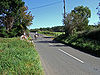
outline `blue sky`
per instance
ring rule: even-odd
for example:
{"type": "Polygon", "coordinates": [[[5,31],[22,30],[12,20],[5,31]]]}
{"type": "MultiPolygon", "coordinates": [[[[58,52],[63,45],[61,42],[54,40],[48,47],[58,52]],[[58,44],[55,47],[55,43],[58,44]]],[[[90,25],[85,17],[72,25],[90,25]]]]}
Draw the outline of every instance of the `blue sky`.
{"type": "MultiPolygon", "coordinates": [[[[34,16],[33,23],[29,28],[30,29],[39,28],[48,27],[59,26],[63,25],[62,18],[63,20],[63,0],[26,0],[22,0],[25,1],[26,4],[30,10],[28,11],[31,11],[32,15],[34,16]],[[40,7],[42,8],[36,8],[37,7],[44,5],[50,4],[55,2],[59,2],[60,3],[58,3],[50,6],[42,7],[44,8],[40,7]],[[37,9],[31,9],[34,8],[35,8],[37,9]],[[59,1],[62,1],[60,2],[59,1]]],[[[91,18],[88,20],[90,20],[89,23],[90,24],[94,25],[92,24],[96,23],[96,25],[99,20],[97,13],[96,7],[98,6],[99,0],[66,0],[66,11],[67,13],[74,9],[74,7],[81,6],[79,5],[88,6],[91,11],[91,18]]]]}

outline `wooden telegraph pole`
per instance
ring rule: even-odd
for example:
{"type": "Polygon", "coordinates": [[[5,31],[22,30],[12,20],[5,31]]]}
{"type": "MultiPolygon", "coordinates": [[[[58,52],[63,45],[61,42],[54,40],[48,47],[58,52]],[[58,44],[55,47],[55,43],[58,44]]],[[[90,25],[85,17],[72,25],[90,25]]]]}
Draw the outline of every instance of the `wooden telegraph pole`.
{"type": "Polygon", "coordinates": [[[65,2],[65,0],[63,0],[64,6],[64,20],[62,21],[64,21],[65,33],[66,34],[67,34],[66,31],[65,21],[66,13],[65,2]]]}
{"type": "Polygon", "coordinates": [[[65,4],[65,0],[63,0],[64,4],[64,21],[65,19],[66,11],[65,4]]]}

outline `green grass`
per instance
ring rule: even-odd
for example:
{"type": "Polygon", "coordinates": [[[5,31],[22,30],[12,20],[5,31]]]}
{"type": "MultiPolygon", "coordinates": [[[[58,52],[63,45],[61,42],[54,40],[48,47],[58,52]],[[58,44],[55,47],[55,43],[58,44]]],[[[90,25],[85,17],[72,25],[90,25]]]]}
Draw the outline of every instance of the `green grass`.
{"type": "Polygon", "coordinates": [[[62,34],[64,34],[64,32],[56,32],[44,31],[40,31],[37,33],[43,34],[49,36],[57,37],[58,36],[62,34]]]}
{"type": "Polygon", "coordinates": [[[0,75],[44,75],[43,71],[39,57],[39,56],[32,43],[26,42],[28,41],[23,41],[18,38],[0,38],[0,75]]]}

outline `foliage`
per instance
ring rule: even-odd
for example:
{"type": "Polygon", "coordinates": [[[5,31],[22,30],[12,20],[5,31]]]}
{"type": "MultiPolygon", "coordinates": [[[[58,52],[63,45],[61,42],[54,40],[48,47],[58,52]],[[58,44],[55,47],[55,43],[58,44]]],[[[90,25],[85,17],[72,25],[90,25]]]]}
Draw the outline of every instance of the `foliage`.
{"type": "Polygon", "coordinates": [[[43,75],[43,69],[42,69],[38,53],[37,52],[34,48],[33,44],[25,41],[22,41],[18,38],[7,38],[9,39],[3,38],[5,39],[1,38],[0,39],[0,74],[3,75],[43,75]]]}
{"type": "Polygon", "coordinates": [[[88,25],[88,30],[93,30],[99,28],[99,25],[88,25]]]}
{"type": "Polygon", "coordinates": [[[91,12],[89,8],[88,7],[78,6],[79,7],[75,7],[74,10],[70,11],[72,12],[67,14],[65,19],[64,22],[66,29],[65,27],[66,31],[65,31],[67,35],[74,34],[75,31],[80,31],[85,30],[88,26],[88,21],[89,23],[88,18],[92,17],[91,16],[91,12]]]}
{"type": "Polygon", "coordinates": [[[28,33],[29,31],[27,27],[28,26],[29,26],[33,23],[31,23],[33,19],[33,17],[31,13],[32,12],[27,12],[28,8],[29,7],[24,6],[20,8],[20,11],[16,17],[18,19],[14,20],[16,21],[13,27],[13,29],[15,29],[17,33],[17,36],[19,36],[23,34],[24,32],[28,33]]]}
{"type": "Polygon", "coordinates": [[[22,7],[24,4],[25,3],[21,1],[23,0],[5,0],[7,1],[2,0],[1,2],[0,0],[0,20],[1,22],[0,27],[2,25],[6,27],[6,30],[7,32],[10,31],[14,22],[15,17],[16,15],[19,11],[20,7],[22,7]]]}
{"type": "Polygon", "coordinates": [[[65,30],[64,26],[56,26],[51,28],[52,32],[64,32],[65,30]]]}
{"type": "Polygon", "coordinates": [[[39,31],[45,31],[58,32],[64,32],[65,31],[64,26],[57,26],[53,27],[49,28],[51,27],[44,28],[34,29],[29,30],[32,32],[39,31]]]}
{"type": "Polygon", "coordinates": [[[56,37],[62,34],[64,34],[64,32],[56,32],[44,31],[40,31],[37,33],[43,34],[48,36],[52,36],[56,37]]]}
{"type": "Polygon", "coordinates": [[[89,38],[100,41],[100,28],[94,30],[92,30],[88,32],[85,36],[85,37],[89,38]]]}
{"type": "Polygon", "coordinates": [[[65,27],[65,31],[66,35],[68,35],[73,34],[75,27],[75,26],[72,21],[73,16],[71,16],[73,15],[69,13],[69,15],[68,13],[64,21],[65,27]]]}
{"type": "Polygon", "coordinates": [[[32,12],[26,12],[28,11],[28,7],[26,6],[24,6],[20,8],[20,13],[19,11],[20,17],[20,22],[21,20],[20,25],[24,31],[25,30],[27,29],[26,26],[29,26],[33,23],[31,23],[33,19],[33,17],[31,13],[32,12]]]}
{"type": "Polygon", "coordinates": [[[26,27],[32,24],[31,22],[32,22],[33,17],[31,13],[31,12],[26,11],[28,10],[28,7],[24,6],[25,3],[21,0],[5,0],[7,1],[2,0],[1,2],[0,0],[0,30],[1,34],[0,32],[0,37],[14,37],[22,35],[24,32],[25,30],[26,32],[28,28],[26,27]]]}

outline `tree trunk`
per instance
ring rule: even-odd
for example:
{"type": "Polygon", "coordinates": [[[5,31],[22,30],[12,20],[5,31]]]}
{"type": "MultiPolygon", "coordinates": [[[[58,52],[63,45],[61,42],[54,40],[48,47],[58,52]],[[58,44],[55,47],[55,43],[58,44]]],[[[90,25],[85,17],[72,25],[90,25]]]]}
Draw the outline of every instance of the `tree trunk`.
{"type": "Polygon", "coordinates": [[[12,29],[14,21],[14,17],[10,17],[8,16],[5,18],[5,22],[6,30],[9,31],[12,29]]]}

